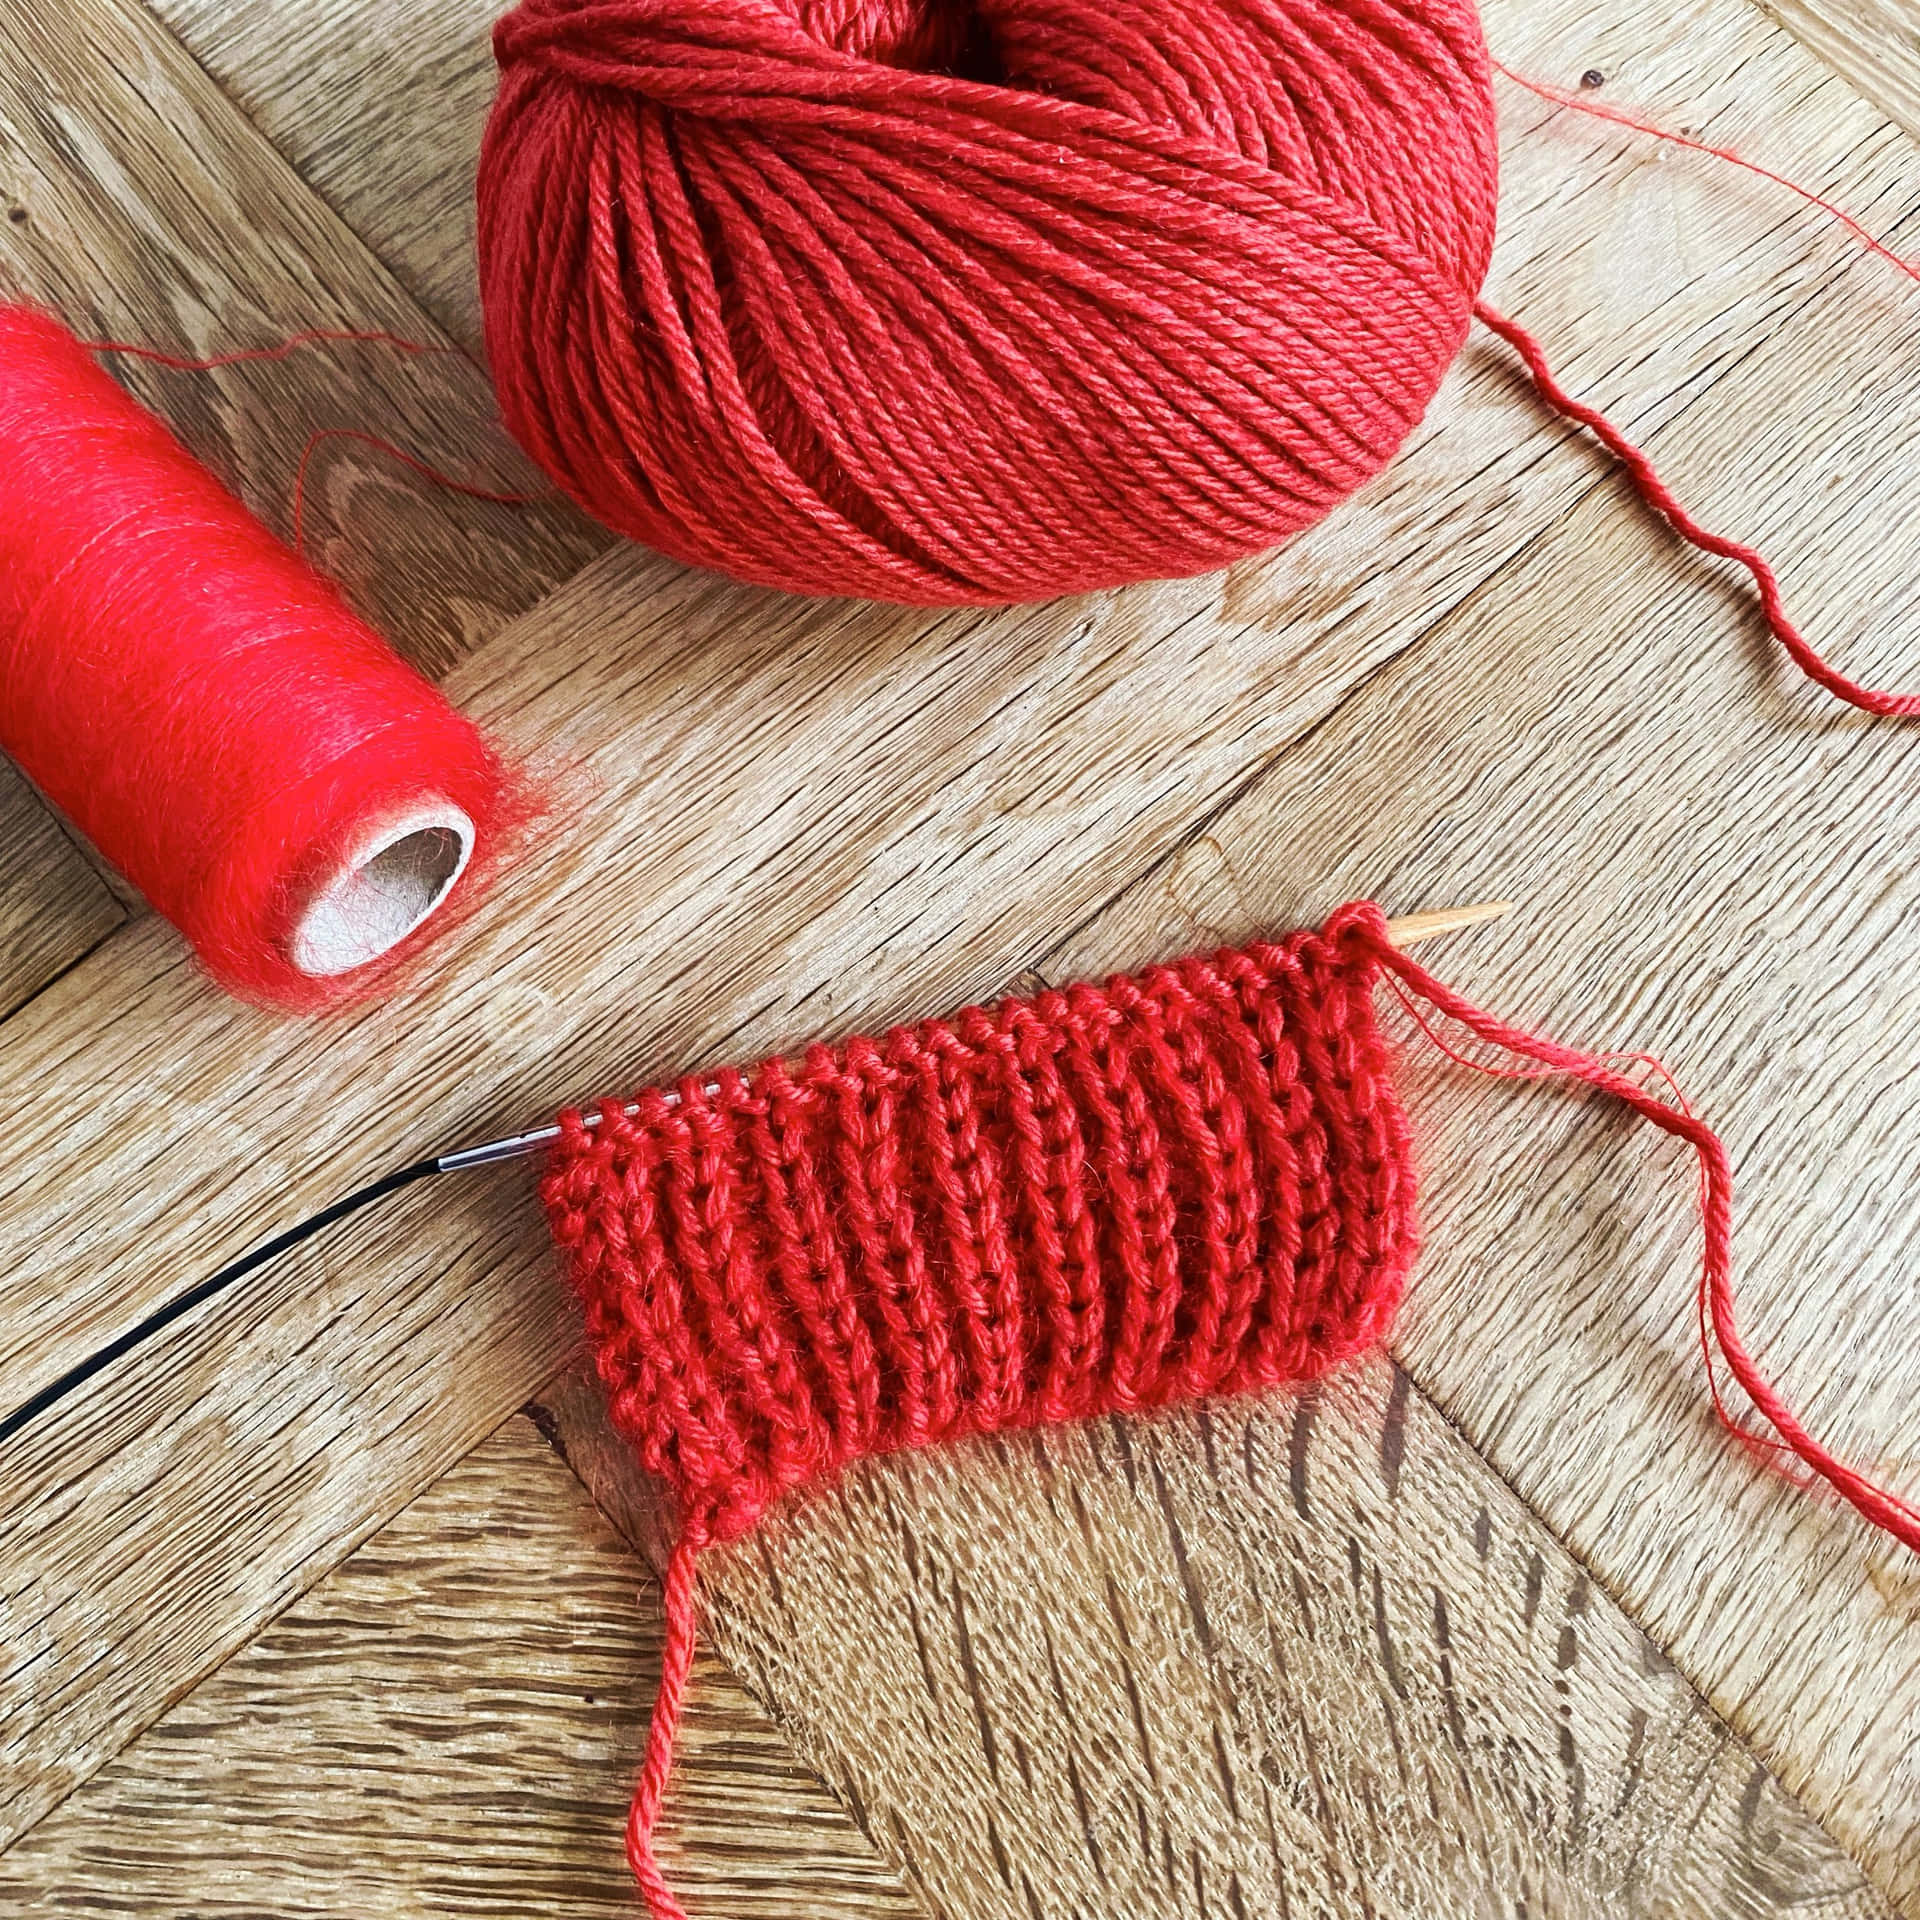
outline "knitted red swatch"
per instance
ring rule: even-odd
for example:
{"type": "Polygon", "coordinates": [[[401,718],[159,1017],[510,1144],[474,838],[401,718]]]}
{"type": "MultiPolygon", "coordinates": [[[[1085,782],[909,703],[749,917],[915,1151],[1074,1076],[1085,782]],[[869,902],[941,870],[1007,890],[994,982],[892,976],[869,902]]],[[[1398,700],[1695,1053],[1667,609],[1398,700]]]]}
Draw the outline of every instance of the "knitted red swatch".
{"type": "Polygon", "coordinates": [[[1384,976],[1446,1053],[1428,1013],[1529,1064],[1517,1077],[1563,1074],[1607,1093],[1695,1150],[1701,1170],[1700,1324],[1775,1436],[1872,1523],[1920,1550],[1920,1514],[1836,1459],[1809,1434],[1745,1351],[1733,1312],[1730,1166],[1714,1131],[1604,1058],[1579,1052],[1483,1014],[1394,947],[1379,907],[1356,902],[1313,931],[859,1039],[563,1116],[542,1194],[585,1312],[615,1423],[675,1496],[680,1534],[666,1578],[667,1635],[660,1689],[628,1829],[628,1856],[658,1920],[683,1916],[651,1849],[694,1646],[694,1566],[705,1547],[745,1532],[780,1495],[867,1456],[973,1435],[1268,1388],[1312,1377],[1381,1340],[1397,1307],[1418,1237],[1410,1137],[1372,999],[1384,976]]]}
{"type": "Polygon", "coordinates": [[[683,1531],[705,1542],[739,1535],[784,1491],[864,1456],[981,1433],[1252,1390],[1311,1376],[1375,1343],[1391,1317],[1416,1246],[1407,1128],[1371,1005],[1378,962],[1334,928],[938,1020],[641,1097],[634,1106],[568,1117],[544,1190],[557,1240],[569,1256],[617,1424],[676,1495],[683,1531]]]}
{"type": "Polygon", "coordinates": [[[1417,1242],[1409,1135],[1372,1005],[1385,923],[1372,906],[1348,909],[1324,930],[977,1010],[665,1090],[565,1116],[542,1192],[585,1311],[615,1423],[676,1496],[681,1534],[668,1574],[665,1668],[628,1831],[628,1855],[656,1916],[682,1914],[650,1847],[693,1647],[693,1568],[702,1547],[745,1531],[780,1494],[865,1456],[998,1430],[1155,1406],[1308,1378],[1376,1343],[1395,1311],[1417,1242]]]}

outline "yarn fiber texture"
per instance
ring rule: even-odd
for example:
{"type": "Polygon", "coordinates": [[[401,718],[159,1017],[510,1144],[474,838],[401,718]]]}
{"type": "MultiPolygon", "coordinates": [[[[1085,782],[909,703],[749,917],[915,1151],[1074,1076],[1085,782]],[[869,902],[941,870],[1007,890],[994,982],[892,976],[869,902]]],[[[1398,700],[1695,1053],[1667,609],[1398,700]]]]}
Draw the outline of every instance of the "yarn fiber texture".
{"type": "Polygon", "coordinates": [[[1791,1453],[1876,1528],[1920,1552],[1920,1511],[1827,1450],[1755,1362],[1739,1329],[1732,1273],[1732,1176],[1726,1148],[1653,1056],[1585,1053],[1481,1011],[1398,949],[1378,905],[1345,906],[1320,930],[962,1014],[778,1061],[562,1117],[543,1191],[554,1233],[582,1299],[614,1421],[677,1500],[679,1533],[665,1573],[662,1676],[627,1825],[628,1858],[655,1920],[686,1920],[653,1849],[697,1640],[697,1561],[710,1544],[742,1534],[778,1496],[872,1453],[1305,1380],[1371,1346],[1388,1332],[1417,1245],[1415,1178],[1409,1134],[1372,1001],[1383,980],[1443,1054],[1501,1078],[1559,1078],[1603,1092],[1694,1152],[1703,1237],[1697,1312],[1715,1410],[1747,1443],[1791,1453]],[[1772,1435],[1738,1425],[1713,1380],[1716,1351],[1772,1435]],[[1512,1066],[1457,1053],[1446,1027],[1512,1066]]]}
{"type": "Polygon", "coordinates": [[[1310,1377],[1374,1344],[1386,1331],[1415,1251],[1415,1185],[1408,1131],[1371,1001],[1380,965],[1371,906],[1311,933],[956,1015],[718,1077],[564,1117],[543,1190],[554,1233],[582,1300],[615,1424],[676,1495],[682,1541],[695,1547],[739,1535],[781,1494],[863,1457],[982,1433],[1243,1392],[1310,1377]]]}
{"type": "Polygon", "coordinates": [[[50,315],[0,302],[0,743],[55,806],[189,939],[210,974],[231,991],[267,1004],[311,1010],[376,992],[431,935],[427,926],[371,964],[321,979],[302,973],[288,953],[297,912],[359,837],[432,797],[462,810],[484,850],[454,891],[472,897],[507,809],[507,776],[479,730],[414,670],[97,365],[92,352],[50,315]]]}
{"type": "Polygon", "coordinates": [[[1497,170],[1488,59],[1471,0],[539,0],[525,0],[494,32],[502,82],[481,158],[478,230],[488,349],[505,416],[528,451],[590,514],[666,554],[769,586],[922,604],[1011,602],[1213,569],[1276,544],[1316,520],[1380,469],[1418,421],[1464,338],[1492,248],[1497,170]]]}

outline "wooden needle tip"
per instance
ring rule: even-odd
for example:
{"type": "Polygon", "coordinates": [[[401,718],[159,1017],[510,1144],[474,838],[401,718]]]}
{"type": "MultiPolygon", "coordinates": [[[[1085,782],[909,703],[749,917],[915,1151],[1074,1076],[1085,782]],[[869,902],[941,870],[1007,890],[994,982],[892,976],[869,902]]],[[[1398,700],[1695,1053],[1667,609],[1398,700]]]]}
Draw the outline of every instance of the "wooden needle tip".
{"type": "Polygon", "coordinates": [[[1513,909],[1514,902],[1498,901],[1431,910],[1389,920],[1386,931],[1396,946],[1404,947],[1502,917],[1513,909]]]}

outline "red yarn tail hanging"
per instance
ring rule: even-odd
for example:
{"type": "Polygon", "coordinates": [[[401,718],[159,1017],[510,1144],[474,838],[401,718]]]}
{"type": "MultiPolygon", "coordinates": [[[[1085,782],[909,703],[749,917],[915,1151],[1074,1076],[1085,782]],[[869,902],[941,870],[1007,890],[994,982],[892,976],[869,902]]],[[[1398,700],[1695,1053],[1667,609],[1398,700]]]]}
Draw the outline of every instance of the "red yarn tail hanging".
{"type": "MultiPolygon", "coordinates": [[[[1570,395],[1553,375],[1541,345],[1527,330],[1479,297],[1472,308],[1479,321],[1517,351],[1541,397],[1554,411],[1588,429],[1622,465],[1645,503],[1695,549],[1737,562],[1754,578],[1767,626],[1804,674],[1840,700],[1880,717],[1920,716],[1920,695],[1902,695],[1869,688],[1836,670],[1811,646],[1788,615],[1774,568],[1757,549],[1711,531],[1698,522],[1665,484],[1646,455],[1601,413],[1570,395]]],[[[1919,283],[1920,269],[1885,246],[1845,210],[1807,188],[1732,151],[1660,127],[1635,115],[1579,97],[1516,73],[1496,60],[1491,67],[1506,79],[1553,104],[1725,162],[1789,190],[1845,227],[1867,250],[1919,283]]]]}
{"type": "MultiPolygon", "coordinates": [[[[1704,1249],[1700,1280],[1701,1313],[1730,1369],[1782,1443],[1874,1525],[1920,1552],[1920,1511],[1883,1490],[1831,1454],[1806,1428],[1751,1358],[1738,1328],[1731,1270],[1732,1178],[1724,1145],[1716,1133],[1685,1106],[1667,1104],[1605,1059],[1560,1045],[1481,1012],[1392,945],[1371,932],[1380,966],[1435,1010],[1498,1049],[1583,1082],[1624,1102],[1645,1119],[1691,1146],[1700,1160],[1704,1249]]],[[[1722,1407],[1720,1416],[1742,1437],[1753,1438],[1735,1425],[1722,1407]]]]}
{"type": "Polygon", "coordinates": [[[655,1920],[687,1920],[685,1910],[665,1879],[653,1850],[652,1838],[670,1775],[675,1745],[694,1654],[697,1629],[695,1580],[700,1541],[693,1532],[684,1532],[672,1552],[664,1584],[665,1633],[662,1651],[662,1669],[641,1769],[631,1803],[626,1835],[627,1860],[655,1920]]]}
{"type": "MultiPolygon", "coordinates": [[[[466,357],[463,349],[453,344],[421,341],[382,329],[369,330],[314,327],[298,331],[277,342],[200,357],[185,356],[136,342],[113,339],[87,339],[79,343],[89,354],[131,357],[177,372],[211,372],[245,365],[278,363],[310,348],[343,345],[374,345],[388,347],[408,356],[466,357]]],[[[303,559],[307,557],[305,526],[311,468],[321,447],[331,441],[352,440],[391,459],[443,491],[487,503],[514,506],[532,505],[544,495],[491,487],[446,473],[392,442],[359,428],[319,428],[309,435],[298,462],[292,494],[290,546],[303,559]]]]}

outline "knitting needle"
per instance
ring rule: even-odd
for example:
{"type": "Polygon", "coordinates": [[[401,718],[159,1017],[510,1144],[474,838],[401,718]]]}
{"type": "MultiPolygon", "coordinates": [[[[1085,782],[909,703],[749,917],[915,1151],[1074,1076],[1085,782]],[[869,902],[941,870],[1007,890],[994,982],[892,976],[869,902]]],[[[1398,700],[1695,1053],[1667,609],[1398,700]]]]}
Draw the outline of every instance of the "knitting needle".
{"type": "MultiPolygon", "coordinates": [[[[1387,921],[1388,939],[1397,947],[1406,947],[1504,916],[1514,903],[1502,901],[1436,909],[1387,921]]],[[[550,1124],[444,1155],[429,1164],[435,1172],[463,1171],[531,1155],[560,1137],[559,1125],[550,1124]]],[[[583,1114],[583,1125],[598,1125],[599,1112],[583,1114]]],[[[670,1091],[663,1096],[668,1105],[677,1103],[678,1096],[670,1091]]],[[[631,1102],[622,1109],[629,1117],[639,1110],[631,1102]]],[[[718,1093],[718,1086],[709,1082],[705,1090],[709,1094],[718,1093]]]]}
{"type": "MultiPolygon", "coordinates": [[[[559,1137],[559,1127],[550,1124],[506,1138],[412,1163],[349,1195],[265,1243],[172,1300],[67,1371],[0,1420],[1,1445],[62,1398],[180,1318],[323,1229],[408,1186],[438,1174],[462,1171],[529,1156],[559,1137]]],[[[1429,911],[1388,921],[1387,936],[1397,946],[1408,946],[1503,916],[1513,903],[1496,902],[1429,911]]],[[[595,1125],[598,1115],[588,1114],[584,1124],[595,1125]]]]}
{"type": "Polygon", "coordinates": [[[1515,903],[1507,900],[1431,910],[1391,919],[1386,924],[1387,937],[1394,946],[1402,948],[1503,917],[1512,910],[1515,903]]]}

